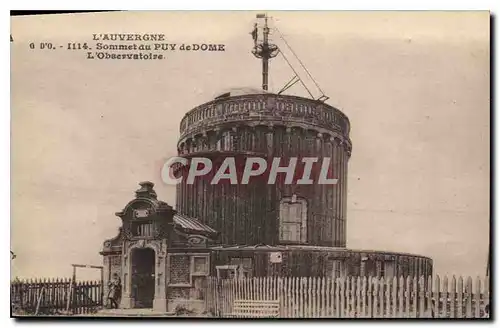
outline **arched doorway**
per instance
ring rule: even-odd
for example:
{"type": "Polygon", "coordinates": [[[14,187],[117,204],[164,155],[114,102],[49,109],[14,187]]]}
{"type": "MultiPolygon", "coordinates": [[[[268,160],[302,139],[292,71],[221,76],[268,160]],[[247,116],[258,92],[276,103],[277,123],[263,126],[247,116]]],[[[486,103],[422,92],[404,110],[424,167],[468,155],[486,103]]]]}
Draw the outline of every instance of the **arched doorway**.
{"type": "Polygon", "coordinates": [[[155,251],[150,248],[137,248],[132,250],[131,257],[132,274],[131,277],[131,296],[134,301],[133,303],[135,308],[153,308],[153,303],[155,291],[155,251]]]}

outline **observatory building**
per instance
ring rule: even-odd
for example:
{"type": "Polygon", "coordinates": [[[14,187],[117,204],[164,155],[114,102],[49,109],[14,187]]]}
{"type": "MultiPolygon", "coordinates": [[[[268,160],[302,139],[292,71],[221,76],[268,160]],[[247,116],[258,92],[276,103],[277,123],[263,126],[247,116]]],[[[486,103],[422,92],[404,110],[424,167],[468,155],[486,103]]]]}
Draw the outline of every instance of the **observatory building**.
{"type": "Polygon", "coordinates": [[[158,310],[173,311],[178,304],[203,304],[203,296],[199,292],[207,276],[217,276],[223,278],[265,276],[385,276],[383,277],[432,275],[432,260],[427,257],[402,253],[349,249],[346,240],[348,163],[351,156],[350,122],[347,116],[338,109],[325,103],[326,98],[311,99],[267,91],[267,62],[278,51],[267,41],[267,23],[263,29],[264,37],[261,43],[255,38],[254,54],[263,60],[263,89],[232,89],[187,112],[180,123],[180,136],[178,142],[178,155],[189,160],[194,157],[211,158],[215,171],[228,156],[238,158],[259,157],[267,160],[278,157],[285,162],[294,157],[330,158],[329,170],[339,181],[335,184],[288,184],[279,179],[273,184],[257,179],[247,184],[212,183],[206,179],[196,179],[193,184],[187,184],[185,178],[177,187],[175,208],[157,199],[152,182],[143,182],[133,198],[118,215],[123,223],[118,236],[105,242],[101,253],[104,257],[105,281],[116,273],[121,277],[123,292],[121,307],[152,307],[158,310]]]}

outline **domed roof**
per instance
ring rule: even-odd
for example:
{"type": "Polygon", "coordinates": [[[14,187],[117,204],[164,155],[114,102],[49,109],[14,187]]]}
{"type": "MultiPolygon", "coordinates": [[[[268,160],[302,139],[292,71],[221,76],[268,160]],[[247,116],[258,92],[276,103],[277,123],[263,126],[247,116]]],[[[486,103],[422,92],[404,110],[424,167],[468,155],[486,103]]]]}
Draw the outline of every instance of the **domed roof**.
{"type": "Polygon", "coordinates": [[[231,88],[217,94],[215,98],[216,99],[228,97],[245,95],[258,94],[262,94],[269,93],[266,91],[258,88],[250,87],[238,87],[236,88],[231,88]]]}

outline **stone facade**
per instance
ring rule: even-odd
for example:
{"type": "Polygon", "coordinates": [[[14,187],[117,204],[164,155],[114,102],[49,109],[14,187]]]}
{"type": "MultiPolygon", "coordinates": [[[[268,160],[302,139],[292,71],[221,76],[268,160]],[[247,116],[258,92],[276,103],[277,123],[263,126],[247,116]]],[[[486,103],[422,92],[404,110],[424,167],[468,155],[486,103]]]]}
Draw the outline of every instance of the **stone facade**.
{"type": "Polygon", "coordinates": [[[122,224],[116,237],[105,241],[102,250],[104,269],[104,295],[108,295],[108,283],[116,273],[121,278],[122,286],[121,308],[151,307],[156,311],[162,312],[173,311],[177,305],[187,303],[192,299],[200,301],[200,290],[204,279],[209,273],[209,252],[206,248],[216,235],[214,230],[199,223],[195,219],[177,215],[175,210],[166,203],[158,200],[152,182],[143,182],[134,199],[128,203],[122,211],[115,214],[122,219],[122,224]],[[154,254],[149,262],[146,258],[147,253],[140,251],[148,250],[154,254]]]}
{"type": "MultiPolygon", "coordinates": [[[[115,272],[121,277],[122,289],[121,308],[133,308],[137,300],[133,293],[133,282],[134,274],[133,270],[134,250],[139,249],[151,249],[154,253],[154,260],[151,264],[151,274],[154,278],[154,282],[150,287],[153,291],[154,296],[153,303],[153,309],[160,311],[166,311],[166,266],[167,242],[173,221],[174,210],[167,204],[158,200],[152,183],[146,182],[140,184],[141,188],[136,191],[136,198],[127,204],[122,211],[115,214],[122,219],[122,226],[117,237],[110,240],[105,241],[102,253],[104,257],[104,267],[105,287],[115,272]]],[[[109,292],[105,289],[105,295],[109,292]]]]}

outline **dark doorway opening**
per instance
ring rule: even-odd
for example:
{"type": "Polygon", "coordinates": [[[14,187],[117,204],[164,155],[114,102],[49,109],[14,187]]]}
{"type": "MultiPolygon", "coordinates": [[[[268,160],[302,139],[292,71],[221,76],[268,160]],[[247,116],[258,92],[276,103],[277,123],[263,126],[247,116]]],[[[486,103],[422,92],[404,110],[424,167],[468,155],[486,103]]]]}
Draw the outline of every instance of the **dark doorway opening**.
{"type": "Polygon", "coordinates": [[[133,249],[131,254],[132,274],[131,280],[132,286],[131,290],[135,308],[152,308],[155,290],[155,251],[150,248],[146,248],[142,249],[133,249]]]}

